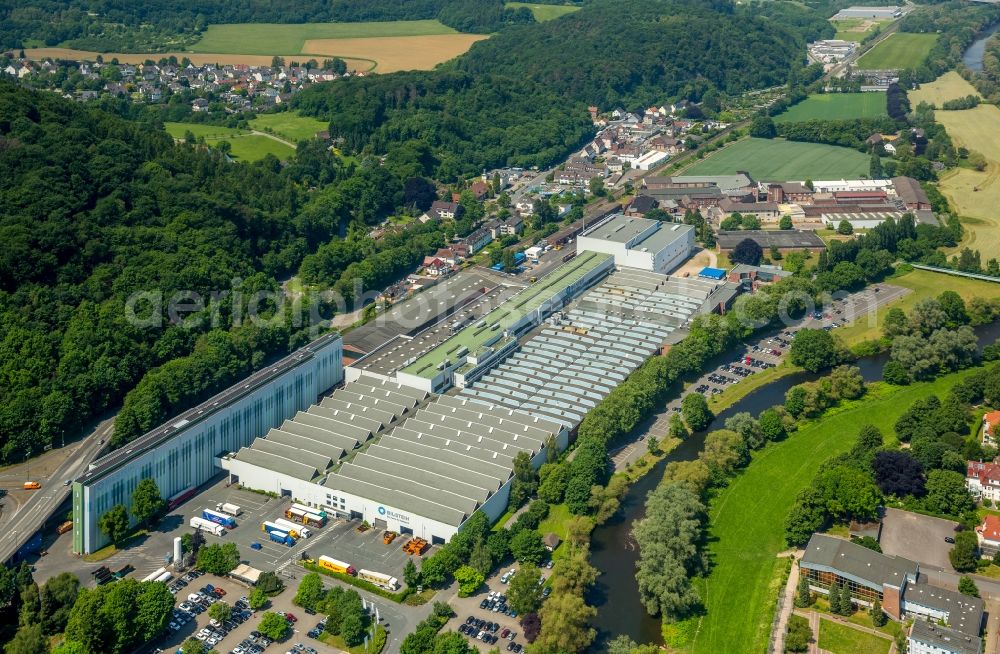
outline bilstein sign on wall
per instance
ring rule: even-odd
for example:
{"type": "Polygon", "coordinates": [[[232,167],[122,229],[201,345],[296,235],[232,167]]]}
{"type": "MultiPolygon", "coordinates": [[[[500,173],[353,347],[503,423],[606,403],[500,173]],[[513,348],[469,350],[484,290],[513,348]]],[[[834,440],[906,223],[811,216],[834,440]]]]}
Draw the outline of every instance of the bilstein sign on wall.
{"type": "Polygon", "coordinates": [[[407,524],[408,524],[411,518],[407,515],[398,513],[388,509],[383,506],[379,506],[378,511],[379,515],[407,524]]]}

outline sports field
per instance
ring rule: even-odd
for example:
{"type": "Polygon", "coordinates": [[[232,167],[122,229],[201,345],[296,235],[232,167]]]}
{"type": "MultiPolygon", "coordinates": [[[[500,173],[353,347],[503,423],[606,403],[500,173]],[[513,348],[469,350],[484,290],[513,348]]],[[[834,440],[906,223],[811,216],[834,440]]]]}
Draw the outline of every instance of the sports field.
{"type": "Polygon", "coordinates": [[[732,174],[738,171],[746,171],[757,180],[768,181],[783,181],[813,179],[845,179],[856,178],[869,173],[869,157],[855,150],[830,145],[787,141],[780,139],[768,139],[748,138],[733,143],[699,161],[682,173],[692,175],[709,175],[732,174]]]}
{"type": "Polygon", "coordinates": [[[845,345],[851,346],[865,340],[871,340],[881,337],[885,314],[893,307],[897,307],[908,313],[921,300],[937,296],[944,290],[954,290],[967,302],[974,297],[987,298],[1000,298],[1000,284],[924,270],[914,270],[906,274],[886,280],[888,284],[911,289],[912,292],[878,309],[873,325],[867,316],[863,316],[852,325],[838,328],[835,332],[845,345]]]}
{"type": "Polygon", "coordinates": [[[981,252],[984,261],[995,256],[1000,250],[1000,214],[996,211],[1000,203],[1000,108],[994,105],[980,105],[973,109],[957,111],[935,111],[936,120],[943,125],[955,144],[983,154],[987,160],[987,168],[981,172],[968,168],[956,168],[942,175],[938,186],[962,219],[965,231],[960,247],[968,246],[981,252]]]}
{"type": "Polygon", "coordinates": [[[919,89],[907,92],[911,103],[914,108],[921,102],[926,102],[940,108],[946,101],[965,97],[969,95],[979,95],[978,91],[955,71],[949,71],[934,81],[921,84],[919,89]]]}
{"type": "Polygon", "coordinates": [[[193,52],[272,55],[299,55],[306,52],[303,48],[306,41],[314,39],[345,39],[458,34],[455,30],[444,25],[436,20],[419,20],[415,21],[404,21],[353,23],[275,24],[263,23],[218,24],[208,26],[202,38],[190,48],[193,52]]]}
{"type": "Polygon", "coordinates": [[[832,654],[887,654],[892,644],[891,640],[860,631],[825,619],[821,619],[818,643],[819,648],[832,654]]]}
{"type": "Polygon", "coordinates": [[[505,6],[511,8],[528,7],[531,11],[536,21],[543,22],[554,19],[578,10],[580,6],[562,5],[536,4],[525,2],[506,2],[505,6]]]}
{"type": "Polygon", "coordinates": [[[693,654],[755,654],[766,650],[779,586],[776,582],[785,563],[775,555],[787,549],[784,540],[784,521],[799,491],[810,483],[822,462],[850,449],[862,424],[871,423],[890,434],[894,422],[913,401],[933,393],[940,394],[973,371],[962,371],[931,382],[902,387],[877,386],[863,400],[847,404],[827,414],[821,421],[808,424],[784,441],[772,444],[755,454],[750,466],[710,501],[709,551],[714,565],[709,576],[696,582],[706,609],[688,649],[693,654]]]}
{"type": "Polygon", "coordinates": [[[873,48],[860,57],[857,62],[857,69],[881,70],[886,69],[902,69],[913,68],[920,65],[926,58],[938,38],[937,34],[903,33],[894,33],[886,38],[873,48]]]}
{"type": "Polygon", "coordinates": [[[273,154],[280,159],[285,160],[294,154],[295,150],[287,144],[275,138],[262,134],[256,134],[243,130],[217,126],[172,122],[168,122],[163,124],[167,133],[176,139],[183,139],[188,130],[197,138],[202,137],[208,146],[213,147],[223,140],[228,141],[231,146],[230,154],[234,159],[242,161],[255,161],[263,158],[268,154],[273,154]]]}
{"type": "Polygon", "coordinates": [[[326,122],[314,118],[301,115],[297,112],[287,112],[261,114],[249,122],[250,126],[255,130],[273,133],[289,141],[294,142],[311,139],[319,132],[327,130],[329,126],[326,122]]]}
{"type": "Polygon", "coordinates": [[[869,33],[881,24],[888,24],[890,20],[867,19],[857,18],[839,20],[830,20],[837,31],[834,38],[849,41],[860,41],[869,33]]]}
{"type": "Polygon", "coordinates": [[[799,122],[810,120],[824,120],[874,118],[886,116],[886,94],[877,92],[868,93],[835,93],[813,94],[774,118],[776,123],[799,122]]]}

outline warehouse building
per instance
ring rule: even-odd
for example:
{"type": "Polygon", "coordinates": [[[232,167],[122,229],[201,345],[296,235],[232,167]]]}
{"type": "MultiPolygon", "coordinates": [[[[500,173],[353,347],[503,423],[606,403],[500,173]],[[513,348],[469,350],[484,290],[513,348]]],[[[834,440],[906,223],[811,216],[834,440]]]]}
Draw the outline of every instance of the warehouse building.
{"type": "Polygon", "coordinates": [[[507,509],[514,456],[526,451],[537,468],[545,461],[548,447],[566,448],[569,433],[557,422],[504,407],[452,396],[435,396],[408,386],[362,377],[361,381],[350,383],[241,450],[223,457],[222,465],[230,474],[230,481],[251,488],[275,493],[346,519],[366,520],[377,529],[387,529],[441,543],[449,540],[476,511],[481,511],[493,522],[507,509]]]}
{"type": "Polygon", "coordinates": [[[453,385],[462,385],[474,379],[511,353],[517,347],[517,337],[540,323],[547,316],[560,308],[605,276],[614,266],[614,257],[598,252],[581,252],[568,262],[507,300],[480,319],[426,349],[417,350],[404,360],[401,368],[392,373],[365,368],[364,360],[359,362],[358,371],[351,370],[350,380],[356,380],[359,375],[374,376],[430,392],[441,392],[453,385]]]}
{"type": "Polygon", "coordinates": [[[646,271],[626,268],[619,270],[586,294],[568,311],[554,315],[538,334],[523,344],[519,351],[462,392],[459,396],[497,404],[553,420],[572,432],[585,415],[650,356],[657,352],[696,315],[714,310],[714,297],[727,291],[727,283],[707,280],[669,277],[646,271]]]}
{"type": "Polygon", "coordinates": [[[613,255],[615,265],[664,274],[687,259],[694,247],[694,227],[690,225],[668,223],[637,217],[616,214],[590,228],[577,238],[577,251],[599,252],[613,255]]]}
{"type": "Polygon", "coordinates": [[[84,474],[73,482],[74,552],[81,554],[90,553],[104,546],[109,541],[97,526],[100,517],[116,504],[130,505],[132,493],[142,478],[153,478],[163,496],[180,502],[220,472],[221,456],[250,444],[259,436],[313,404],[318,396],[343,380],[343,352],[340,334],[327,334],[290,355],[260,371],[121,448],[95,461],[84,474]]]}

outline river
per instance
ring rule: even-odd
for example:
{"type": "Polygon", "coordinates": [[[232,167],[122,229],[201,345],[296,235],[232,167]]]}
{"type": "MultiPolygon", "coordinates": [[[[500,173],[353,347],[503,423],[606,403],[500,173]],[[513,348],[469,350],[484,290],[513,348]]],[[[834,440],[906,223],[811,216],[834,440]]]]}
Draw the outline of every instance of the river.
{"type": "Polygon", "coordinates": [[[963,54],[963,63],[972,71],[979,72],[983,70],[983,60],[986,43],[997,30],[1000,29],[1000,22],[990,27],[983,37],[976,40],[963,54]]]}
{"type": "MultiPolygon", "coordinates": [[[[601,574],[588,596],[588,603],[598,608],[598,612],[593,624],[599,633],[593,649],[603,651],[607,640],[619,634],[626,634],[639,643],[661,643],[660,620],[649,616],[640,601],[634,576],[638,552],[631,534],[632,522],[643,517],[645,497],[659,482],[667,462],[694,460],[701,450],[707,433],[724,427],[725,420],[736,413],[745,411],[755,415],[772,406],[783,403],[785,394],[793,385],[816,379],[819,375],[802,372],[779,379],[752,392],[728,409],[720,412],[704,432],[693,434],[630,488],[623,500],[618,514],[604,525],[594,530],[591,543],[591,563],[601,574]]],[[[881,380],[883,367],[888,358],[886,353],[854,362],[867,382],[881,380]]],[[[1000,321],[975,329],[981,346],[992,343],[1000,337],[1000,321]]]]}

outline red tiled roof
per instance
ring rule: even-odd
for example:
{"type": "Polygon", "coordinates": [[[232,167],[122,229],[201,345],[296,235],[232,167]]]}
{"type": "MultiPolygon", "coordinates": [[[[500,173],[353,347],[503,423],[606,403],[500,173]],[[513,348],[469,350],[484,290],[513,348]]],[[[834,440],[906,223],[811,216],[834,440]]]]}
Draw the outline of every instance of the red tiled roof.
{"type": "Polygon", "coordinates": [[[1000,426],[1000,411],[993,411],[986,413],[983,417],[984,421],[988,423],[995,428],[1000,426]]]}
{"type": "Polygon", "coordinates": [[[977,528],[977,532],[979,532],[985,540],[1000,542],[1000,516],[993,515],[987,515],[982,525],[977,528]]]}
{"type": "Polygon", "coordinates": [[[1000,486],[1000,465],[989,463],[970,461],[967,464],[967,478],[977,478],[982,486],[1000,486]]]}

